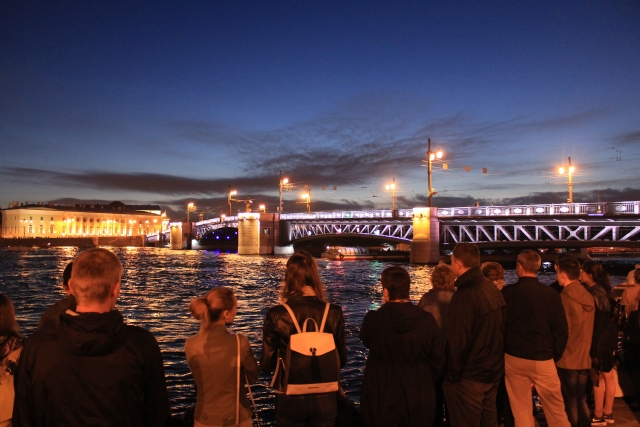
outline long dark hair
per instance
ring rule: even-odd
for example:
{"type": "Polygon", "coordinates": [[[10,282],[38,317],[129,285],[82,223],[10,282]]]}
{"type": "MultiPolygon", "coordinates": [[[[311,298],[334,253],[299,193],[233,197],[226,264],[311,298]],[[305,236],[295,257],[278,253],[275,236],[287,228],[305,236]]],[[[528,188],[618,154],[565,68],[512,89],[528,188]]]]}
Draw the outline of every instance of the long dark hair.
{"type": "Polygon", "coordinates": [[[609,276],[604,270],[602,264],[594,261],[588,260],[582,266],[582,270],[586,273],[592,276],[593,281],[597,284],[603,287],[607,296],[611,300],[615,300],[612,290],[609,276]]]}
{"type": "Polygon", "coordinates": [[[15,349],[20,347],[22,343],[22,339],[16,317],[13,302],[4,294],[0,292],[0,365],[8,354],[15,349]]]}
{"type": "Polygon", "coordinates": [[[301,250],[292,255],[287,262],[285,276],[281,291],[281,300],[286,301],[291,297],[304,295],[304,286],[312,288],[318,298],[324,299],[324,287],[320,279],[317,264],[315,260],[310,253],[301,250]]]}

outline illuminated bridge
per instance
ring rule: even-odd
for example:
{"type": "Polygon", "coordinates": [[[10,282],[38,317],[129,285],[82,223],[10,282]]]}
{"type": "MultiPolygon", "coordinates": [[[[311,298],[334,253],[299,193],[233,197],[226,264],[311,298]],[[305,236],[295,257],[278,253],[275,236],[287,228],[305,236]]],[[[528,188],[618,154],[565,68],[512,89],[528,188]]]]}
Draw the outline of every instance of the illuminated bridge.
{"type": "Polygon", "coordinates": [[[486,247],[546,247],[550,248],[622,247],[640,247],[640,202],[550,204],[538,205],[459,207],[449,208],[418,208],[397,210],[394,216],[391,210],[352,211],[281,214],[241,213],[237,216],[192,223],[192,235],[195,243],[222,229],[235,229],[241,234],[237,237],[242,241],[243,227],[250,221],[256,221],[257,233],[269,235],[271,248],[271,254],[278,247],[289,247],[301,242],[332,237],[370,239],[379,242],[411,243],[413,254],[417,240],[428,241],[431,246],[437,245],[437,253],[453,248],[456,243],[469,242],[486,247]],[[420,232],[416,233],[416,227],[422,227],[420,232]]]}
{"type": "MultiPolygon", "coordinates": [[[[493,246],[530,246],[535,242],[535,246],[564,247],[613,246],[640,246],[640,202],[622,202],[618,203],[579,203],[554,205],[501,206],[479,207],[437,208],[437,218],[439,225],[439,240],[442,247],[452,246],[461,241],[493,246]]],[[[307,214],[283,214],[280,219],[287,222],[288,243],[325,235],[364,235],[396,241],[412,242],[414,210],[399,210],[394,219],[390,210],[339,212],[322,212],[307,214]]]]}

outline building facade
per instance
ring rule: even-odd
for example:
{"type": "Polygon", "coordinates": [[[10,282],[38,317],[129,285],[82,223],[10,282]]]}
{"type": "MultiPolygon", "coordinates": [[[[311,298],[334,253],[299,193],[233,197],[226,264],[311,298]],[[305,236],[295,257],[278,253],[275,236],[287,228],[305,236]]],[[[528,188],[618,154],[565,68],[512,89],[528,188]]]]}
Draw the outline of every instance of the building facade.
{"type": "Polygon", "coordinates": [[[52,203],[46,204],[33,204],[12,202],[7,209],[2,210],[1,238],[27,238],[42,237],[46,238],[65,237],[75,237],[142,236],[166,229],[168,225],[168,220],[157,205],[125,205],[119,202],[114,202],[107,205],[95,204],[56,205],[52,203]]]}

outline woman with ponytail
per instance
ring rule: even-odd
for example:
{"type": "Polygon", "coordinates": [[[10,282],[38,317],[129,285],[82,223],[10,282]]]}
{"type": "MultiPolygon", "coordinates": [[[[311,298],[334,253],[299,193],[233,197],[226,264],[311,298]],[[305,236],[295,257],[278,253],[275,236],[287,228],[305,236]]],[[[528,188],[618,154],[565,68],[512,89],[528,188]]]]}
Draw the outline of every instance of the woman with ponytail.
{"type": "Polygon", "coordinates": [[[247,338],[243,335],[231,333],[227,328],[233,321],[237,312],[237,301],[232,291],[224,286],[210,290],[204,297],[193,299],[189,307],[192,314],[201,324],[198,334],[186,340],[185,349],[188,364],[196,384],[197,397],[194,418],[194,427],[236,425],[242,427],[251,427],[252,410],[246,396],[246,381],[253,384],[258,378],[259,368],[247,338]],[[238,362],[241,367],[238,373],[238,362]]]}
{"type": "Polygon", "coordinates": [[[602,264],[594,261],[586,261],[582,267],[580,280],[594,297],[596,308],[594,328],[591,348],[593,389],[594,393],[594,408],[591,426],[602,426],[614,422],[612,412],[616,389],[616,384],[613,370],[615,363],[615,354],[618,344],[618,336],[617,325],[613,318],[613,310],[615,302],[608,275],[603,269],[602,264]]]}

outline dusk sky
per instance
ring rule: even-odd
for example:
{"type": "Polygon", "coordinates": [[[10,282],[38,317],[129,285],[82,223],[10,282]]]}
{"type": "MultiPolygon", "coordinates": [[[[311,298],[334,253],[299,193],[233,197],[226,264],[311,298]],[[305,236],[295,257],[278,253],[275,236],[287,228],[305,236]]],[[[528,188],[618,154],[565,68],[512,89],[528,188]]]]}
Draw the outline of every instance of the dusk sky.
{"type": "Polygon", "coordinates": [[[443,151],[447,170],[439,162],[433,166],[434,206],[464,206],[472,204],[561,203],[567,199],[567,178],[556,171],[570,156],[574,167],[574,202],[597,201],[599,187],[602,201],[640,200],[640,2],[636,1],[310,1],[46,1],[8,0],[0,3],[0,208],[12,202],[66,202],[85,201],[159,204],[177,218],[191,201],[210,218],[225,210],[228,185],[272,211],[277,207],[279,170],[297,187],[284,195],[284,212],[304,211],[300,196],[305,185],[312,189],[313,210],[390,208],[391,196],[383,187],[395,177],[399,208],[427,205],[426,138],[443,151]]]}

